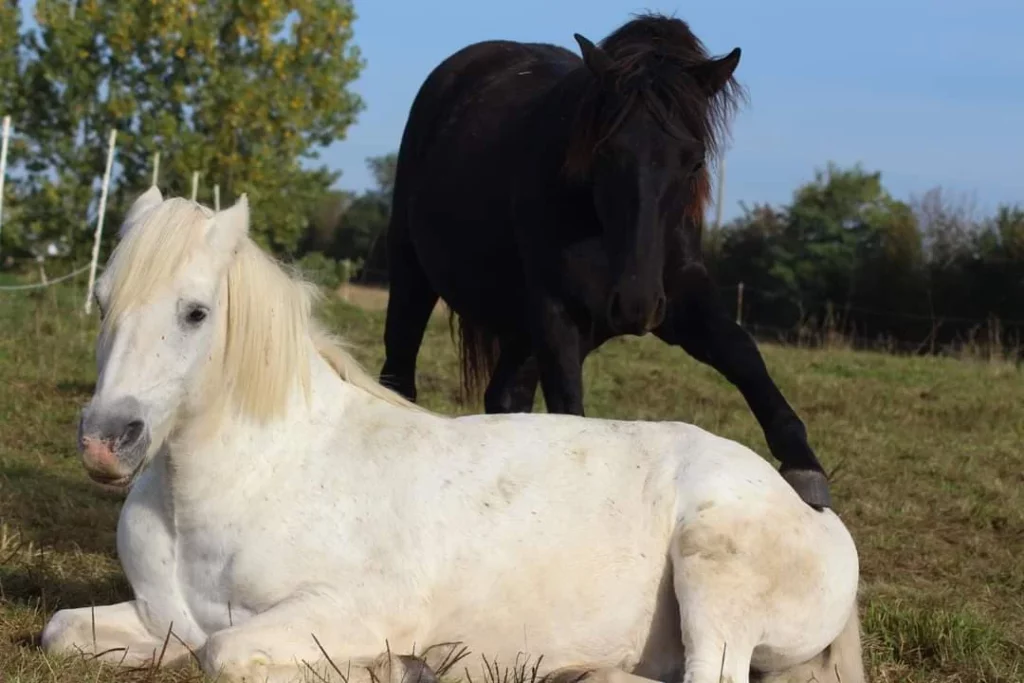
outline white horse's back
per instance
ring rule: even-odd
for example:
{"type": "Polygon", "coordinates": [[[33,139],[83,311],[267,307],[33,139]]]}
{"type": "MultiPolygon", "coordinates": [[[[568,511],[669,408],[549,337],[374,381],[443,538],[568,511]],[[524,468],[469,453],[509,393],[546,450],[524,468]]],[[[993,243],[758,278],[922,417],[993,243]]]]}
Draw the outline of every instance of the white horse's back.
{"type": "MultiPolygon", "coordinates": [[[[667,675],[682,668],[686,649],[679,637],[681,608],[691,599],[702,624],[693,631],[711,639],[709,612],[719,610],[722,624],[745,624],[731,636],[735,653],[761,671],[783,671],[820,653],[843,629],[855,600],[858,577],[856,548],[836,514],[811,510],[765,460],[744,446],[684,423],[641,423],[546,415],[469,416],[453,420],[406,412],[381,402],[364,401],[352,416],[355,428],[339,434],[338,450],[381,453],[402,462],[381,490],[362,492],[393,516],[394,527],[367,556],[417,559],[411,573],[419,583],[392,606],[405,622],[400,630],[411,642],[463,641],[474,650],[507,659],[523,651],[545,657],[541,672],[582,662],[667,675]],[[399,528],[406,520],[416,520],[414,530],[399,528]]],[[[343,489],[353,473],[335,475],[343,489]]]]}

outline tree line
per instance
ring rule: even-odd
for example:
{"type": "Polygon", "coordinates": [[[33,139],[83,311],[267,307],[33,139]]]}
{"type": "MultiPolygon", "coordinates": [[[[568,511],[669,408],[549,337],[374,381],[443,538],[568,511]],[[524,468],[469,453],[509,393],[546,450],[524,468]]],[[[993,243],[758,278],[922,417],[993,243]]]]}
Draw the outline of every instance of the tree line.
{"type": "MultiPolygon", "coordinates": [[[[355,14],[350,0],[267,0],[257,3],[127,0],[115,3],[92,0],[37,0],[30,29],[17,0],[0,0],[0,106],[13,120],[0,247],[0,270],[54,254],[81,263],[89,252],[110,128],[118,129],[118,147],[105,224],[116,227],[132,199],[151,182],[154,153],[161,152],[160,185],[166,194],[190,196],[192,172],[200,172],[199,201],[212,206],[214,183],[227,203],[245,191],[253,204],[253,233],[258,242],[286,260],[294,260],[328,286],[349,275],[360,283],[387,284],[386,231],[394,182],[396,154],[367,159],[375,185],[359,194],[335,189],[340,173],[316,162],[320,149],[343,138],[365,105],[350,88],[364,66],[351,29],[355,14]]],[[[829,165],[795,191],[789,204],[743,206],[743,214],[722,227],[705,229],[706,259],[730,304],[743,283],[741,321],[755,332],[792,337],[831,329],[865,345],[885,344],[911,351],[933,351],[977,338],[1019,347],[1024,325],[1024,209],[1017,205],[998,206],[992,215],[979,215],[970,204],[936,190],[906,201],[895,198],[883,186],[881,173],[829,165]]]]}
{"type": "Polygon", "coordinates": [[[909,352],[937,352],[959,345],[1004,346],[1020,353],[1024,324],[1024,208],[1018,205],[999,205],[992,215],[979,215],[970,201],[948,195],[940,187],[906,201],[896,199],[885,189],[880,172],[868,172],[859,166],[843,169],[831,164],[795,192],[789,205],[745,207],[742,215],[720,229],[708,231],[705,238],[708,264],[722,286],[744,284],[742,319],[749,327],[789,337],[830,327],[861,346],[897,348],[909,352]]]}
{"type": "MultiPolygon", "coordinates": [[[[959,345],[1000,346],[1020,353],[1024,322],[1024,207],[1000,205],[991,216],[979,215],[968,200],[947,195],[940,187],[906,201],[894,198],[884,187],[881,173],[829,164],[794,192],[789,204],[744,206],[741,215],[719,228],[708,226],[704,232],[705,260],[720,286],[726,302],[748,328],[762,336],[815,342],[834,332],[860,346],[915,352],[940,352],[959,345]],[[737,292],[742,282],[742,303],[737,292]]],[[[392,154],[368,160],[377,186],[357,196],[340,193],[329,201],[302,241],[302,253],[310,265],[330,274],[329,285],[338,281],[333,263],[346,258],[356,266],[350,271],[356,281],[386,285],[386,234],[396,157],[392,154]]]]}

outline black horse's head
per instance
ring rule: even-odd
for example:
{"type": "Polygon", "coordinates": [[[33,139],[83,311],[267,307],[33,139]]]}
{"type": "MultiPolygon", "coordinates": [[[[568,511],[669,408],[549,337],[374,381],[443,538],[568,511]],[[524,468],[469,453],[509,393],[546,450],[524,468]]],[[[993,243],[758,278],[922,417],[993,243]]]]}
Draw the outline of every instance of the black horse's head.
{"type": "Polygon", "coordinates": [[[713,60],[683,21],[657,16],[646,16],[631,21],[606,38],[599,47],[577,34],[587,78],[566,159],[566,171],[589,185],[610,258],[611,279],[607,302],[607,322],[614,332],[641,334],[658,326],[665,317],[666,301],[663,281],[668,231],[682,228],[695,231],[698,241],[709,190],[705,159],[716,151],[717,141],[740,92],[733,76],[741,55],[738,47],[724,57],[713,60]]]}

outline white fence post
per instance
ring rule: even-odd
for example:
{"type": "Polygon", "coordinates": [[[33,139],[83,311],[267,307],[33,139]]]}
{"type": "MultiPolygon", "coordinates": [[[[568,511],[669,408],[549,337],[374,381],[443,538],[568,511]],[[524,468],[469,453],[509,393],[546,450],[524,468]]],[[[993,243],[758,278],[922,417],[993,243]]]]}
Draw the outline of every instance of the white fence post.
{"type": "Polygon", "coordinates": [[[4,194],[4,184],[8,146],[8,142],[10,133],[10,116],[4,116],[2,126],[2,142],[0,142],[0,231],[2,231],[2,213],[4,194]]]}
{"type": "Polygon", "coordinates": [[[110,133],[106,166],[102,184],[101,195],[94,238],[84,310],[87,316],[91,311],[96,272],[107,198],[117,133],[116,129],[112,129],[110,133]]]}
{"type": "Polygon", "coordinates": [[[220,201],[219,184],[214,184],[214,197],[215,211],[218,212],[220,211],[220,201]]]}
{"type": "Polygon", "coordinates": [[[192,180],[192,187],[191,199],[194,203],[197,197],[198,181],[199,175],[199,171],[193,171],[192,180]]]}
{"type": "Polygon", "coordinates": [[[158,185],[159,172],[160,158],[160,153],[159,151],[154,154],[153,174],[152,181],[153,187],[158,185]]]}

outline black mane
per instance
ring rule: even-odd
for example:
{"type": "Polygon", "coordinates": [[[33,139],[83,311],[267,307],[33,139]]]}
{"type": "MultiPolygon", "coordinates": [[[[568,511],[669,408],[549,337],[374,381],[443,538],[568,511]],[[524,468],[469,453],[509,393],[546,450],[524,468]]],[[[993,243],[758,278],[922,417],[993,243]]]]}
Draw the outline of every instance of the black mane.
{"type": "Polygon", "coordinates": [[[709,155],[717,154],[733,113],[746,96],[743,89],[732,76],[714,97],[708,98],[687,69],[711,58],[706,48],[684,21],[658,14],[643,14],[626,23],[601,41],[600,46],[612,62],[603,80],[590,78],[581,98],[565,168],[573,175],[585,174],[594,153],[636,107],[644,106],[666,132],[678,138],[686,137],[685,130],[703,144],[709,155]]]}

